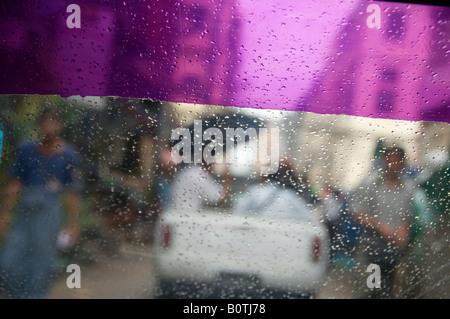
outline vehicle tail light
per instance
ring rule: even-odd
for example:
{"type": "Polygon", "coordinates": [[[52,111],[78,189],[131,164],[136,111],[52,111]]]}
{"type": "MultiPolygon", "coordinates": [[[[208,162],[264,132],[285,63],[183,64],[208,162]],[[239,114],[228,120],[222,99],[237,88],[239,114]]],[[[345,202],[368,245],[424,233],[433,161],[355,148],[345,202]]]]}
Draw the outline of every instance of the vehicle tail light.
{"type": "Polygon", "coordinates": [[[315,236],[312,242],[312,258],[314,262],[316,262],[320,259],[321,249],[321,239],[316,236],[315,236]]]}
{"type": "Polygon", "coordinates": [[[163,246],[167,248],[168,247],[170,246],[172,237],[171,229],[170,225],[163,225],[162,230],[162,234],[163,246]]]}

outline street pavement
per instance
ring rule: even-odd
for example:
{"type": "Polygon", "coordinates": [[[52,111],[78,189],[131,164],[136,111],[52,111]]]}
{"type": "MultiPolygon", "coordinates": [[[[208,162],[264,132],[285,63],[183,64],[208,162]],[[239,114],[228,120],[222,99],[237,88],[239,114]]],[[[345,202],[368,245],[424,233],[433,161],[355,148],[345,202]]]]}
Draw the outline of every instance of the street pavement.
{"type": "MultiPolygon", "coordinates": [[[[48,298],[53,299],[147,299],[154,298],[154,291],[157,281],[157,276],[153,265],[152,254],[152,249],[150,245],[143,245],[124,244],[115,254],[111,255],[104,254],[99,250],[91,252],[97,254],[95,262],[85,265],[80,265],[81,269],[81,288],[75,288],[71,289],[67,287],[66,281],[70,273],[61,273],[59,277],[51,287],[48,298]]],[[[338,299],[355,298],[353,291],[353,274],[348,270],[331,268],[326,274],[318,292],[316,298],[322,299],[338,299]]]]}
{"type": "Polygon", "coordinates": [[[55,282],[50,290],[49,295],[49,299],[145,299],[152,298],[156,280],[152,261],[151,248],[147,246],[143,246],[124,244],[113,256],[103,255],[97,256],[96,261],[85,266],[81,265],[81,288],[68,289],[66,282],[67,278],[70,274],[61,273],[59,277],[55,282]]]}
{"type": "MultiPolygon", "coordinates": [[[[106,254],[101,248],[93,246],[83,248],[90,254],[92,258],[83,258],[85,262],[80,264],[81,270],[81,288],[75,288],[71,289],[67,287],[66,281],[70,273],[61,272],[59,276],[50,289],[48,299],[150,299],[154,298],[157,279],[152,257],[152,249],[151,245],[125,243],[114,253],[106,254]]],[[[337,265],[329,267],[320,285],[315,298],[320,299],[343,299],[364,298],[368,291],[366,284],[366,279],[368,275],[362,265],[350,268],[337,265]]],[[[448,272],[449,264],[447,258],[441,258],[450,254],[448,245],[439,253],[440,258],[429,259],[433,262],[427,275],[419,279],[419,289],[412,295],[401,294],[398,298],[448,298],[450,283],[448,272]],[[440,260],[439,264],[435,260],[440,260]]]]}

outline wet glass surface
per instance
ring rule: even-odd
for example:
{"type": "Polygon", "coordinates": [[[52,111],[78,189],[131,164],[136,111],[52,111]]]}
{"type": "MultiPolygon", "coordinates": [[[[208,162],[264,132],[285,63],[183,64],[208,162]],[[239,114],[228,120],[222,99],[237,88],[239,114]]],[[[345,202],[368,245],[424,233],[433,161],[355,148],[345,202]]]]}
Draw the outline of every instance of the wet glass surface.
{"type": "Polygon", "coordinates": [[[433,298],[449,298],[449,167],[450,129],[448,75],[449,7],[375,1],[314,2],[310,1],[233,1],[85,1],[69,9],[64,1],[5,1],[0,4],[0,206],[0,298],[433,298]]]}

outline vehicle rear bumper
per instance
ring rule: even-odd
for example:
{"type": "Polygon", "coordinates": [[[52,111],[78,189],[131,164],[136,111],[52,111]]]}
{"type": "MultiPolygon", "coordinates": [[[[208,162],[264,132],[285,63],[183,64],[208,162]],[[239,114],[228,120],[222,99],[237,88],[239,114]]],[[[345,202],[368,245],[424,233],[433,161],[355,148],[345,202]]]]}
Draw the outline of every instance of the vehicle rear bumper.
{"type": "Polygon", "coordinates": [[[156,290],[155,297],[161,299],[305,299],[314,298],[314,292],[295,292],[282,289],[264,287],[256,277],[237,275],[235,276],[220,276],[216,279],[211,281],[200,281],[181,279],[177,280],[171,279],[161,279],[156,290]]]}
{"type": "Polygon", "coordinates": [[[257,282],[258,286],[273,290],[282,291],[287,291],[310,294],[316,290],[319,285],[326,267],[326,263],[318,263],[314,266],[299,262],[291,265],[273,262],[272,266],[267,263],[240,264],[235,260],[229,263],[225,260],[193,258],[187,258],[187,256],[177,257],[172,254],[163,254],[155,257],[155,264],[156,272],[161,280],[176,282],[184,282],[205,283],[210,286],[219,283],[219,286],[223,284],[225,278],[240,277],[241,282],[257,282]],[[254,281],[247,278],[256,278],[254,281]]]}

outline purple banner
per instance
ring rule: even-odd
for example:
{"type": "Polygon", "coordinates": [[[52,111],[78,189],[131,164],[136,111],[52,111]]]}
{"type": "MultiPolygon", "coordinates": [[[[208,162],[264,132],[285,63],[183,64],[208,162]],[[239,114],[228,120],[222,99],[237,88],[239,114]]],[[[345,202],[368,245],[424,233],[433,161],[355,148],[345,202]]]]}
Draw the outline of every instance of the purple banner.
{"type": "Polygon", "coordinates": [[[66,0],[18,1],[4,0],[0,5],[0,94],[47,94],[93,96],[119,96],[166,101],[299,111],[418,121],[435,121],[450,122],[449,73],[449,29],[450,9],[445,7],[374,1],[319,1],[273,0],[264,2],[253,0],[202,0],[88,1],[66,0]]]}

